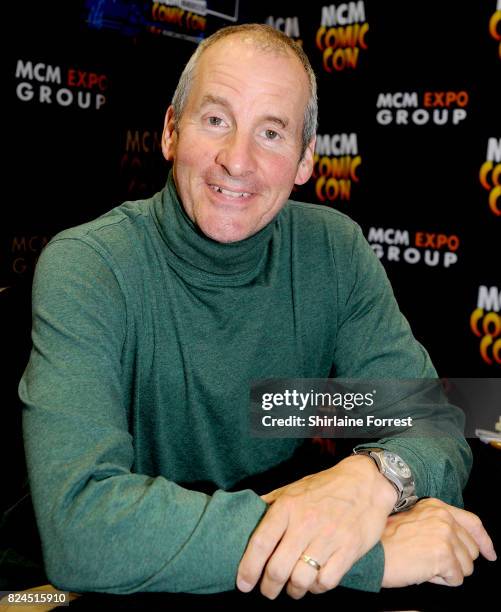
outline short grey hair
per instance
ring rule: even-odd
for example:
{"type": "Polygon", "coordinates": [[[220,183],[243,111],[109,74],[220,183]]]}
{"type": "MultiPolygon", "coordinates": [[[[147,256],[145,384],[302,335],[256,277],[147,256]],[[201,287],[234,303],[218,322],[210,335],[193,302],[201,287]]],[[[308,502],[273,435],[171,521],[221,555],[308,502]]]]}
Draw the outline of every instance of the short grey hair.
{"type": "Polygon", "coordinates": [[[219,41],[231,35],[248,34],[259,47],[266,51],[271,50],[277,50],[283,52],[289,50],[297,57],[305,70],[309,83],[309,98],[305,109],[302,134],[302,143],[300,159],[302,159],[308,145],[316,134],[318,115],[317,86],[316,77],[309,60],[302,47],[288,36],[269,25],[256,23],[224,27],[201,42],[190,58],[181,75],[172,100],[174,111],[175,129],[178,130],[178,125],[186,104],[192,86],[195,73],[199,60],[204,51],[219,41]]]}

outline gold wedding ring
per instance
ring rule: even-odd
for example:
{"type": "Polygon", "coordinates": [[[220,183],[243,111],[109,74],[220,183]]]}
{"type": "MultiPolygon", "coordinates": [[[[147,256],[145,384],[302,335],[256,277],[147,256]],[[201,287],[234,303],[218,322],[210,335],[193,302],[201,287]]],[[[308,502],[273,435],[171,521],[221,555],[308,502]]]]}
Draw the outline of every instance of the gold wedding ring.
{"type": "Polygon", "coordinates": [[[321,569],[321,566],[316,560],[309,556],[305,554],[304,554],[299,558],[303,561],[318,571],[319,570],[321,569]]]}

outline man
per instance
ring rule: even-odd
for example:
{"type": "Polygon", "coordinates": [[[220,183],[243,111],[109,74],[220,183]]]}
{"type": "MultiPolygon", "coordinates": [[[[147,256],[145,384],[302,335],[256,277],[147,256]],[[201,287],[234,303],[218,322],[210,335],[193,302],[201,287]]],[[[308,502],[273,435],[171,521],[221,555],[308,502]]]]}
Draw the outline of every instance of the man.
{"type": "MultiPolygon", "coordinates": [[[[404,517],[387,518],[402,497],[369,455],[352,455],[331,468],[260,497],[250,489],[228,492],[239,481],[288,460],[302,441],[251,439],[246,426],[249,380],[274,377],[435,377],[435,372],[424,349],[414,339],[396,304],[383,270],[355,224],[334,210],[286,201],[294,184],[306,183],[312,171],[316,124],[316,86],[306,55],[285,36],[263,25],[223,29],[201,44],[184,71],[165,120],[162,152],[174,165],[165,190],[148,200],[125,204],[94,221],[56,236],[41,255],[34,282],[33,352],[20,385],[28,469],[48,577],[57,586],[75,591],[178,591],[205,593],[238,588],[248,592],[259,580],[262,593],[273,599],[285,585],[291,597],[328,590],[339,584],[370,590],[432,579],[458,585],[480,551],[493,558],[492,542],[474,516],[437,501],[422,501],[404,517]],[[429,542],[434,538],[441,563],[430,570],[429,542]],[[194,489],[199,481],[213,482],[218,489],[210,496],[194,489]],[[420,565],[409,557],[409,545],[428,551],[420,565]],[[412,527],[420,519],[431,527],[417,531],[412,527]],[[436,520],[447,526],[437,539],[436,520]]],[[[377,447],[397,453],[410,467],[416,484],[406,495],[435,497],[459,506],[472,457],[459,429],[449,438],[379,440],[377,447]]]]}

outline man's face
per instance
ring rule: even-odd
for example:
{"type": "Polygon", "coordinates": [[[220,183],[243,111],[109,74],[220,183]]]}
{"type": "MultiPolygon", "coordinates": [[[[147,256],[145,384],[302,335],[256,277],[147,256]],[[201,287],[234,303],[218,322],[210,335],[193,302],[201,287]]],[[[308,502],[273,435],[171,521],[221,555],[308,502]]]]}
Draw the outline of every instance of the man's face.
{"type": "Polygon", "coordinates": [[[290,53],[280,54],[261,50],[252,43],[237,36],[230,36],[207,49],[201,57],[178,129],[174,131],[174,118],[172,106],[167,113],[162,144],[165,158],[173,161],[174,180],[186,213],[205,235],[219,242],[235,242],[253,235],[271,221],[287,200],[294,184],[304,184],[311,175],[314,143],[310,144],[303,158],[299,160],[305,106],[308,99],[308,80],[300,61],[290,53]]]}

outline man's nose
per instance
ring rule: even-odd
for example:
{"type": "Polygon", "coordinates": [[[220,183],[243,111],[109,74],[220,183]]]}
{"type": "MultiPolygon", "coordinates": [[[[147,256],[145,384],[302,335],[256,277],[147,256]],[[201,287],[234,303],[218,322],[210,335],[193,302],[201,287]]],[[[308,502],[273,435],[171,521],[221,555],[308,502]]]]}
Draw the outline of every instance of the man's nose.
{"type": "Polygon", "coordinates": [[[223,166],[229,175],[237,177],[243,177],[252,174],[256,168],[256,160],[253,140],[251,136],[236,130],[226,136],[222,142],[216,157],[216,161],[219,165],[223,166]]]}

